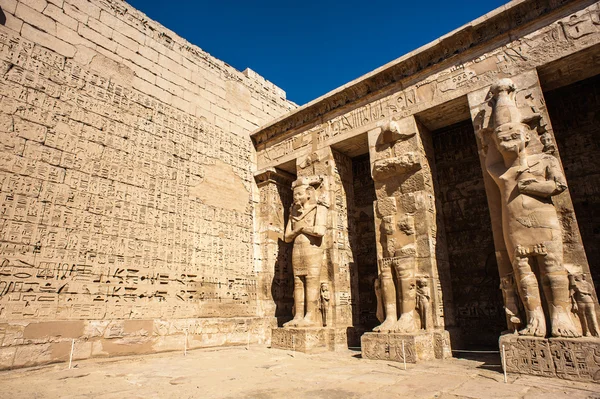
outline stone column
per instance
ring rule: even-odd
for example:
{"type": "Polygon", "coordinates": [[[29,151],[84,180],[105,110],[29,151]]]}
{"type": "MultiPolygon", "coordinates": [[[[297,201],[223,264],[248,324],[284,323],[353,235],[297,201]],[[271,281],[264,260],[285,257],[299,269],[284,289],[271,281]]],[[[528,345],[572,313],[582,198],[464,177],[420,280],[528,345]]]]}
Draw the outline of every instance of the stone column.
{"type": "Polygon", "coordinates": [[[259,193],[259,203],[256,209],[256,221],[258,250],[257,269],[258,291],[257,295],[258,307],[258,315],[264,317],[276,317],[279,325],[291,316],[291,311],[293,303],[293,277],[291,267],[291,244],[286,244],[283,240],[283,235],[292,197],[291,185],[295,178],[292,174],[274,168],[270,168],[256,173],[255,178],[259,193]]]}
{"type": "Polygon", "coordinates": [[[351,279],[356,278],[355,273],[351,273],[354,263],[349,233],[349,198],[353,197],[352,176],[352,164],[350,158],[328,147],[316,151],[306,157],[298,159],[297,164],[298,179],[314,175],[324,176],[327,181],[326,193],[329,204],[329,209],[327,225],[327,232],[324,238],[325,254],[325,261],[322,269],[321,278],[322,282],[329,282],[333,296],[331,314],[331,325],[338,327],[352,326],[353,316],[352,302],[355,297],[350,290],[358,284],[351,284],[351,279]]]}
{"type": "Polygon", "coordinates": [[[600,348],[597,323],[598,315],[598,304],[581,238],[558,151],[536,71],[532,70],[522,74],[498,80],[492,86],[470,93],[468,99],[478,144],[490,212],[509,331],[519,331],[519,334],[509,334],[501,336],[500,345],[505,347],[508,371],[530,374],[555,375],[568,379],[589,380],[600,372],[600,363],[591,356],[580,356],[600,348]],[[539,358],[552,357],[543,370],[529,358],[535,354],[539,358]]]}
{"type": "Polygon", "coordinates": [[[436,211],[433,152],[430,133],[413,116],[396,121],[390,121],[368,133],[372,172],[377,199],[374,205],[379,269],[379,276],[376,286],[379,302],[378,316],[382,322],[374,331],[363,336],[363,357],[402,361],[399,350],[381,351],[384,347],[399,345],[403,340],[409,349],[406,360],[413,361],[450,356],[449,335],[444,329],[446,321],[452,320],[451,292],[443,224],[436,211]]]}
{"type": "Polygon", "coordinates": [[[352,197],[352,163],[350,158],[327,147],[317,150],[306,156],[297,159],[297,177],[296,186],[308,182],[316,182],[315,196],[319,207],[326,212],[325,232],[322,238],[323,255],[320,268],[319,285],[327,284],[329,295],[321,295],[319,307],[322,313],[323,326],[304,326],[305,322],[293,323],[282,328],[273,330],[273,339],[272,346],[276,348],[291,349],[306,352],[316,352],[341,348],[347,348],[348,336],[348,327],[353,326],[353,302],[358,297],[354,291],[358,286],[350,236],[351,224],[349,220],[349,208],[352,202],[347,200],[352,197]]]}

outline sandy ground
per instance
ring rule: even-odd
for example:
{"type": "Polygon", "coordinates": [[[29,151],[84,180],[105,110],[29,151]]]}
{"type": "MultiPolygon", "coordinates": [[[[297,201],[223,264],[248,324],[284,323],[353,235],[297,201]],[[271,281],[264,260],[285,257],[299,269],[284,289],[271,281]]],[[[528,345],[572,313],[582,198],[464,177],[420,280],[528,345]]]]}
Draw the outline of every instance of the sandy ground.
{"type": "Polygon", "coordinates": [[[507,385],[503,381],[499,360],[492,355],[476,360],[460,358],[409,365],[405,371],[400,363],[360,359],[360,352],[349,351],[311,355],[258,347],[236,347],[192,351],[185,358],[182,353],[171,353],[114,359],[78,361],[70,371],[65,364],[10,371],[0,373],[0,398],[252,398],[263,399],[326,398],[330,399],[353,398],[543,398],[600,398],[600,384],[589,384],[535,377],[509,375],[507,385]]]}

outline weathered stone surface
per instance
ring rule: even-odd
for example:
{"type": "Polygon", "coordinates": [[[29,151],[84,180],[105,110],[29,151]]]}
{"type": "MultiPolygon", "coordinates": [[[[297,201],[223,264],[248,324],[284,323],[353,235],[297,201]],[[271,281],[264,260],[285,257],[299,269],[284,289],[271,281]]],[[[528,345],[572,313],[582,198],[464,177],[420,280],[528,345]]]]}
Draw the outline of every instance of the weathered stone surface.
{"type": "Polygon", "coordinates": [[[258,339],[268,343],[273,314],[259,314],[258,305],[269,296],[258,293],[253,254],[255,186],[253,176],[253,155],[248,132],[295,107],[278,88],[258,75],[245,74],[212,57],[119,0],[74,0],[62,1],[20,0],[1,4],[8,24],[0,27],[0,68],[2,72],[0,112],[0,326],[0,340],[4,349],[1,367],[25,366],[65,360],[63,346],[76,338],[75,357],[110,356],[126,353],[149,353],[183,346],[184,329],[188,329],[190,346],[241,344],[258,339]]]}
{"type": "Polygon", "coordinates": [[[305,353],[317,353],[336,350],[336,346],[344,347],[345,341],[345,329],[337,329],[329,327],[312,327],[301,328],[288,327],[284,328],[272,329],[271,348],[297,351],[305,353]]]}
{"type": "Polygon", "coordinates": [[[506,372],[511,373],[527,374],[548,377],[556,377],[571,380],[600,383],[600,338],[549,338],[549,339],[519,336],[511,334],[502,335],[499,342],[501,350],[505,351],[506,372]]]}
{"type": "Polygon", "coordinates": [[[404,362],[405,357],[407,363],[415,363],[422,361],[437,359],[445,359],[452,356],[448,331],[441,331],[429,332],[423,331],[413,334],[387,333],[388,334],[376,333],[366,333],[361,337],[362,357],[375,360],[387,360],[400,362],[404,362]]]}

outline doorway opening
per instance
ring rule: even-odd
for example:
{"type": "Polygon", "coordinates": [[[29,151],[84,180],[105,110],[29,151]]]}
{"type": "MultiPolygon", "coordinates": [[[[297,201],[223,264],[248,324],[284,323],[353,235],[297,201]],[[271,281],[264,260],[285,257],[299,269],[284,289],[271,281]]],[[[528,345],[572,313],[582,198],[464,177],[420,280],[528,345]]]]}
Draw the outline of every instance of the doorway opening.
{"type": "MultiPolygon", "coordinates": [[[[600,119],[600,74],[596,76],[544,92],[547,107],[567,181],[578,225],[593,281],[597,294],[600,283],[600,119]]],[[[553,86],[542,82],[544,88],[553,86]]]]}

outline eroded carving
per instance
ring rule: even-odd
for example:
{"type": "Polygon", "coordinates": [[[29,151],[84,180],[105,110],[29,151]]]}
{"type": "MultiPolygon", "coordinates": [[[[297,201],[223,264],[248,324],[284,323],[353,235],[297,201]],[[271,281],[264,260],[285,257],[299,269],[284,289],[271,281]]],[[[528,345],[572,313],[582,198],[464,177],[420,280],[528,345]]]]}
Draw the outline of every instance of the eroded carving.
{"type": "Polygon", "coordinates": [[[581,273],[569,274],[570,290],[573,310],[578,315],[582,325],[583,335],[587,336],[600,337],[600,331],[596,314],[595,303],[593,296],[594,288],[586,279],[585,274],[581,273]]]}
{"type": "Polygon", "coordinates": [[[322,319],[322,325],[326,327],[328,324],[328,316],[330,303],[330,299],[329,284],[326,282],[322,282],[320,290],[320,304],[322,319]]]}
{"type": "Polygon", "coordinates": [[[425,330],[429,330],[433,327],[431,318],[430,301],[431,297],[431,293],[427,277],[422,277],[417,280],[416,307],[420,317],[421,323],[421,328],[425,330]]]}

